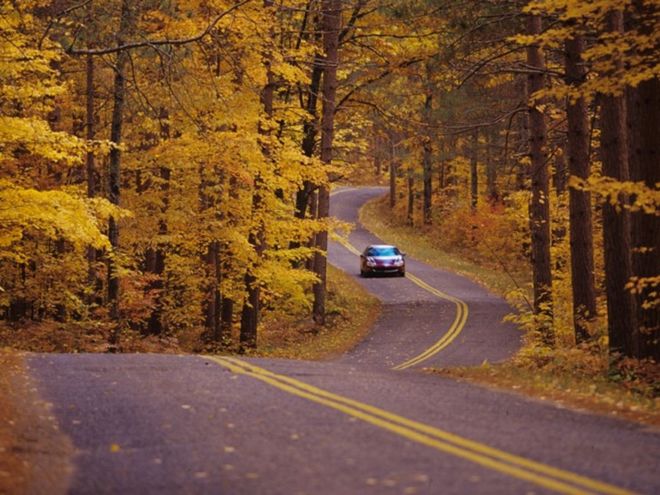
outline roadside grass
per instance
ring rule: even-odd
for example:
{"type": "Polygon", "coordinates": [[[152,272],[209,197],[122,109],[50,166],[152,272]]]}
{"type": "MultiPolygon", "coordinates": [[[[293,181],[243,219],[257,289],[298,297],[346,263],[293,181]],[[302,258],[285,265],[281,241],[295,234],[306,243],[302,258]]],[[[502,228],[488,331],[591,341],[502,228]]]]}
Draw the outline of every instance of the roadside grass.
{"type": "Polygon", "coordinates": [[[372,327],[380,312],[380,302],[370,294],[351,277],[340,270],[328,265],[327,322],[322,326],[316,325],[309,316],[303,318],[275,313],[271,313],[265,316],[257,350],[249,355],[262,357],[313,360],[324,360],[339,356],[349,350],[362,341],[372,327]]]}
{"type": "MultiPolygon", "coordinates": [[[[505,362],[495,364],[485,363],[480,366],[436,369],[428,368],[427,372],[555,402],[560,405],[628,419],[654,425],[660,425],[660,367],[653,362],[624,361],[612,367],[606,348],[566,348],[543,352],[526,344],[515,357],[505,362]]],[[[516,287],[510,275],[499,269],[467,259],[466,253],[451,252],[434,245],[423,230],[402,225],[392,219],[385,197],[368,202],[360,211],[360,222],[377,236],[397,245],[412,256],[433,266],[463,275],[482,285],[495,294],[502,295],[516,287]]],[[[520,271],[510,273],[521,287],[528,287],[529,274],[520,271]]]]}

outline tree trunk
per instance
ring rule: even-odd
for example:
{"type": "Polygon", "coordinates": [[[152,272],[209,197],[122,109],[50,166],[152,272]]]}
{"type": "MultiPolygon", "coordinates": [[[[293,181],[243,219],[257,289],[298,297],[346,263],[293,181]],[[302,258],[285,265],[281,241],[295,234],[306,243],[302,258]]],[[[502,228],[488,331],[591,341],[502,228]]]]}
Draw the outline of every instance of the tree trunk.
{"type": "Polygon", "coordinates": [[[395,151],[395,146],[392,140],[390,148],[389,173],[389,204],[390,208],[394,208],[396,204],[396,199],[397,190],[396,186],[397,170],[398,169],[396,160],[395,151]]]}
{"type": "Polygon", "coordinates": [[[479,130],[476,126],[472,131],[471,139],[470,162],[470,186],[471,208],[473,212],[475,211],[478,203],[478,157],[479,135],[479,130]]]}
{"type": "MultiPolygon", "coordinates": [[[[165,273],[166,254],[162,242],[158,241],[154,253],[155,261],[152,272],[159,277],[149,285],[149,290],[156,291],[155,300],[155,306],[149,318],[147,330],[149,334],[158,335],[163,332],[163,326],[162,317],[164,306],[162,295],[164,284],[163,278],[165,273]]],[[[161,180],[160,191],[162,195],[162,206],[160,209],[158,234],[161,239],[168,234],[168,228],[166,217],[169,206],[169,195],[171,171],[168,167],[160,167],[160,176],[161,180]]],[[[167,109],[163,107],[160,111],[159,117],[160,121],[160,140],[166,140],[170,138],[170,132],[169,125],[167,124],[169,116],[167,109]]]]}
{"type": "Polygon", "coordinates": [[[408,199],[407,204],[407,225],[412,227],[414,224],[414,201],[415,197],[414,192],[414,172],[412,168],[407,169],[407,195],[408,199]]]}
{"type": "Polygon", "coordinates": [[[486,135],[487,139],[486,148],[486,156],[485,160],[486,164],[486,179],[487,183],[486,185],[489,203],[494,204],[499,202],[499,195],[497,187],[497,163],[495,159],[493,150],[495,149],[496,129],[490,129],[486,135]]]}
{"type": "MultiPolygon", "coordinates": [[[[530,222],[534,299],[534,310],[537,315],[542,315],[550,320],[542,324],[538,330],[544,343],[550,346],[555,345],[552,324],[552,278],[550,252],[551,238],[550,234],[549,179],[546,146],[547,135],[544,115],[537,107],[536,102],[531,102],[529,108],[530,136],[529,142],[530,150],[532,197],[530,207],[530,222]]],[[[527,49],[527,64],[533,71],[528,77],[528,96],[530,100],[536,92],[544,88],[544,80],[545,62],[543,53],[539,45],[530,45],[527,49]]],[[[528,35],[537,36],[542,32],[541,18],[537,15],[528,15],[527,20],[528,35]]]]}
{"type": "MultiPolygon", "coordinates": [[[[574,330],[577,343],[586,342],[589,338],[588,323],[592,321],[596,315],[596,296],[594,278],[593,239],[593,230],[590,192],[570,187],[569,195],[570,243],[574,330]]],[[[587,107],[584,97],[567,101],[567,116],[568,126],[567,149],[569,173],[577,178],[586,179],[590,176],[590,163],[589,148],[590,134],[587,107]]],[[[578,86],[586,80],[586,71],[581,61],[584,44],[583,38],[578,35],[565,42],[565,62],[566,84],[570,86],[578,86]]]]}
{"type": "MultiPolygon", "coordinates": [[[[620,195],[616,206],[606,201],[602,206],[605,264],[606,290],[608,313],[609,348],[611,353],[632,356],[637,354],[635,347],[637,330],[634,297],[625,287],[632,275],[632,264],[630,222],[630,214],[622,207],[628,199],[620,195]]],[[[624,97],[604,94],[601,101],[601,156],[603,167],[603,175],[621,181],[629,180],[628,155],[626,136],[626,112],[624,97]]],[[[613,11],[608,15],[608,31],[621,31],[623,26],[623,16],[621,12],[613,11]]]]}
{"type": "MultiPolygon", "coordinates": [[[[91,54],[86,54],[86,138],[89,143],[93,141],[96,136],[94,112],[94,99],[95,95],[94,88],[94,76],[95,72],[94,61],[94,56],[91,54]]],[[[102,298],[102,283],[97,275],[96,267],[97,255],[97,250],[92,247],[87,247],[88,273],[88,283],[93,292],[88,299],[89,303],[96,301],[98,304],[102,298]]],[[[86,154],[86,163],[87,197],[92,198],[97,195],[97,176],[95,164],[95,156],[93,151],[90,147],[86,154]]],[[[94,2],[90,0],[87,6],[86,17],[86,41],[88,50],[93,48],[94,27],[94,2]]]]}
{"type": "MultiPolygon", "coordinates": [[[[337,70],[339,62],[339,33],[341,25],[342,0],[322,0],[322,26],[324,51],[326,56],[323,79],[323,109],[321,127],[321,161],[325,164],[331,164],[333,149],[335,103],[337,84],[337,70]]],[[[314,286],[314,293],[313,316],[317,324],[323,325],[325,321],[327,262],[328,233],[325,229],[317,235],[317,252],[314,259],[315,272],[319,280],[314,286]]],[[[322,220],[329,216],[329,189],[326,185],[319,187],[318,200],[318,218],[322,220]]]]}
{"type": "MultiPolygon", "coordinates": [[[[660,126],[660,80],[656,77],[640,83],[637,88],[629,90],[628,126],[630,167],[631,180],[644,183],[647,188],[654,189],[660,181],[660,153],[658,137],[660,126]]],[[[632,213],[633,271],[634,275],[641,278],[656,277],[660,272],[660,216],[639,212],[632,213]]],[[[637,357],[654,359],[656,363],[660,362],[660,306],[645,307],[645,302],[658,298],[650,293],[658,289],[655,287],[645,287],[637,296],[637,322],[639,326],[639,344],[637,357]]],[[[634,2],[636,15],[648,20],[657,15],[658,7],[649,3],[638,0],[634,2]]],[[[641,26],[640,31],[644,34],[650,34],[652,23],[640,23],[639,19],[634,19],[636,26],[641,26]]],[[[660,48],[655,46],[656,53],[660,48]]]]}
{"type": "Polygon", "coordinates": [[[432,221],[432,139],[430,127],[432,116],[432,93],[431,88],[428,88],[424,108],[425,121],[427,128],[424,138],[423,155],[423,221],[425,225],[430,225],[432,221]]]}
{"type": "MultiPolygon", "coordinates": [[[[313,157],[318,128],[317,107],[318,98],[323,72],[323,59],[318,55],[315,57],[310,82],[306,107],[307,112],[311,115],[312,119],[303,123],[303,133],[302,150],[304,155],[308,157],[313,157]]],[[[299,218],[305,218],[307,209],[309,204],[309,198],[314,189],[313,185],[309,181],[305,181],[302,189],[297,192],[296,197],[296,216],[299,218]]]]}
{"type": "MultiPolygon", "coordinates": [[[[124,71],[130,54],[125,50],[118,52],[114,69],[113,106],[111,125],[110,141],[114,144],[110,152],[109,161],[109,200],[112,204],[119,205],[120,201],[120,192],[121,152],[119,147],[122,140],[123,112],[126,87],[124,71]]],[[[108,258],[108,302],[110,309],[110,317],[116,322],[115,329],[110,338],[111,345],[115,346],[119,345],[120,338],[119,313],[119,279],[117,273],[116,261],[114,257],[119,245],[119,231],[116,219],[112,215],[109,219],[108,236],[114,254],[108,258]]],[[[132,2],[128,0],[122,0],[120,24],[117,39],[118,46],[122,45],[125,39],[133,29],[134,17],[132,2]]]]}

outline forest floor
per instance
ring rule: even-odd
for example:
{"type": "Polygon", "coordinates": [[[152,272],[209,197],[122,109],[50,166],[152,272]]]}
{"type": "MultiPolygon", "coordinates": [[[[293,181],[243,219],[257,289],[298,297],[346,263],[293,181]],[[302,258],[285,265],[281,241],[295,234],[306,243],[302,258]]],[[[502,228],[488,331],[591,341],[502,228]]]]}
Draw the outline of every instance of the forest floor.
{"type": "MultiPolygon", "coordinates": [[[[427,369],[428,372],[518,393],[544,400],[550,400],[560,405],[628,419],[658,426],[660,422],[660,365],[647,362],[625,362],[621,368],[613,372],[609,365],[607,353],[597,350],[563,349],[541,362],[516,357],[504,363],[485,363],[481,366],[440,369],[427,369]]],[[[396,245],[414,258],[434,266],[461,274],[481,284],[495,294],[502,295],[516,283],[522,286],[529,275],[522,271],[511,273],[515,281],[500,269],[471,261],[465,253],[453,252],[438,248],[419,229],[401,225],[392,220],[387,203],[382,198],[367,203],[360,212],[360,221],[368,230],[396,245]]]]}

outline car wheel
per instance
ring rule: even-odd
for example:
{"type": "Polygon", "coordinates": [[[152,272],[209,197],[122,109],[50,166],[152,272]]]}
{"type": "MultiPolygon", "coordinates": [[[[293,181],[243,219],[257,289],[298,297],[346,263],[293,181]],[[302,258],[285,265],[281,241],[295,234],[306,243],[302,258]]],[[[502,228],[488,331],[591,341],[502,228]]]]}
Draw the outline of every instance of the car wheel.
{"type": "Polygon", "coordinates": [[[364,278],[367,278],[368,274],[368,273],[362,270],[360,272],[360,276],[364,278]]]}
{"type": "Polygon", "coordinates": [[[399,276],[401,277],[405,277],[406,273],[405,271],[401,271],[400,273],[399,271],[399,276]]]}

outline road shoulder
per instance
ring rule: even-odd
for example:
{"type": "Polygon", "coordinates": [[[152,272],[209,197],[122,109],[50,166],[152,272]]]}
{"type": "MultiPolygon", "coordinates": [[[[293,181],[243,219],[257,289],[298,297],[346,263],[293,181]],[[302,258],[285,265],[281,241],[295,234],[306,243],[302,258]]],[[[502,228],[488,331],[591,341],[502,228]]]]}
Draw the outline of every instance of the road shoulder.
{"type": "Polygon", "coordinates": [[[67,436],[63,434],[50,410],[52,406],[38,397],[36,385],[30,376],[24,354],[8,350],[0,350],[0,493],[17,494],[37,494],[46,493],[55,495],[66,493],[73,470],[72,460],[74,448],[67,436]]]}

